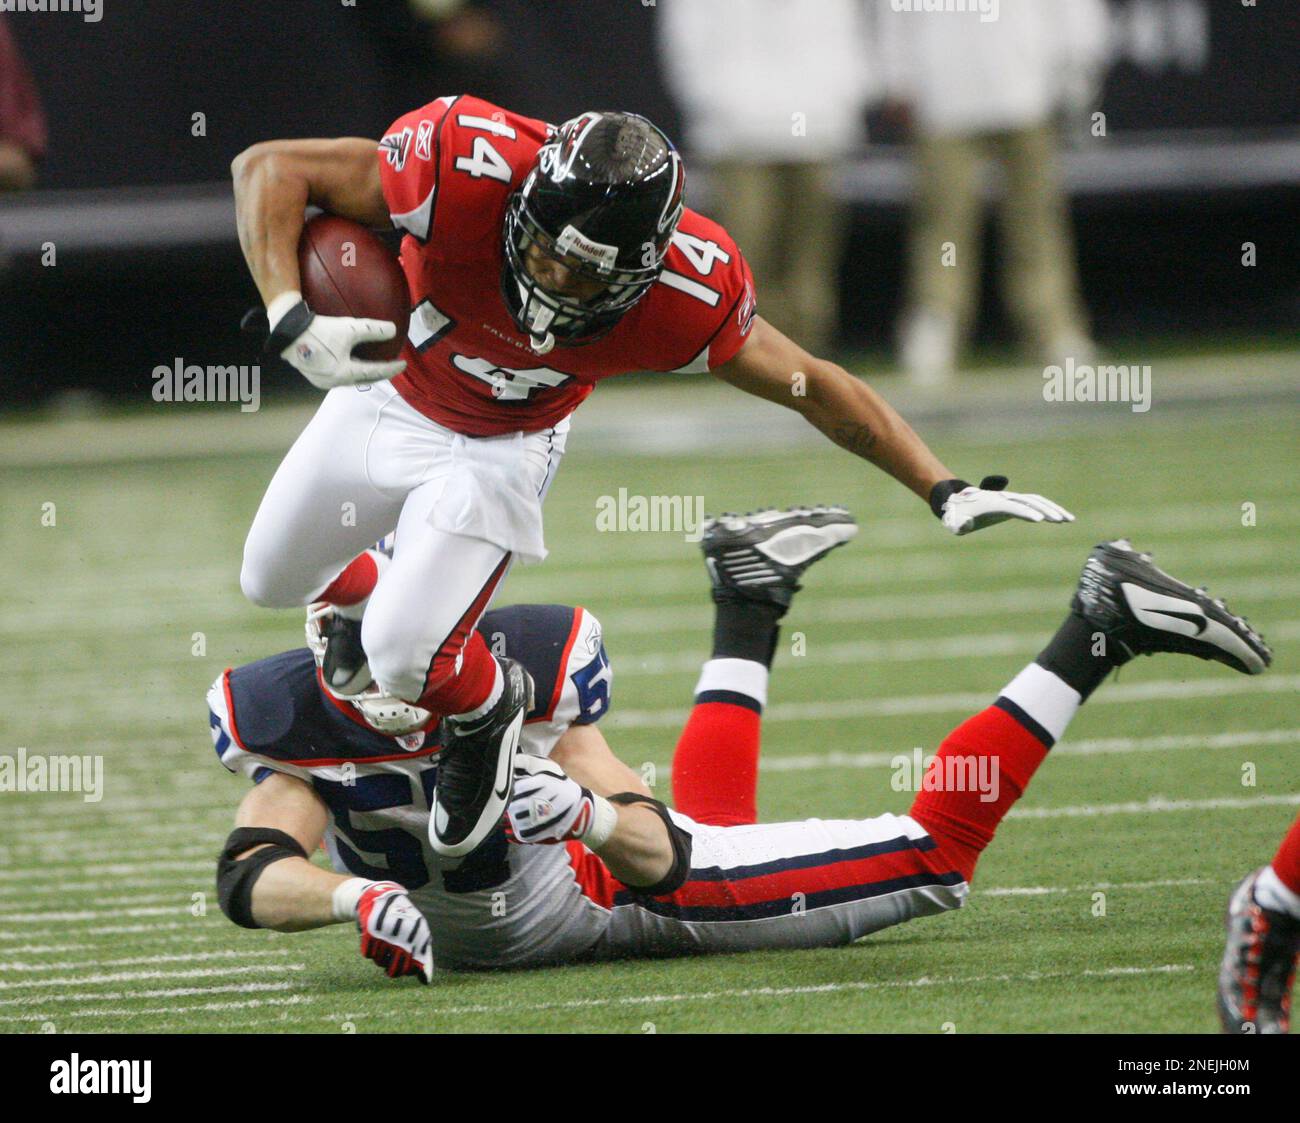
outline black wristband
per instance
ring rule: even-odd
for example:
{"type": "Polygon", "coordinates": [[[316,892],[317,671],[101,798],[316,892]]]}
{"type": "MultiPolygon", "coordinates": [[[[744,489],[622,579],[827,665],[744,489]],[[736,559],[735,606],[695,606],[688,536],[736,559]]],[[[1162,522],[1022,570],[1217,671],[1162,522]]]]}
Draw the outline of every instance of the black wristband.
{"type": "Polygon", "coordinates": [[[691,870],[692,836],[673,821],[665,804],[658,800],[633,792],[624,792],[608,797],[610,803],[625,805],[640,803],[646,804],[659,816],[667,828],[673,852],[673,864],[662,880],[650,886],[627,886],[635,894],[654,897],[666,895],[675,892],[687,879],[691,870]]]}
{"type": "MultiPolygon", "coordinates": [[[[929,503],[932,511],[936,517],[942,518],[944,504],[951,495],[970,486],[969,482],[959,479],[952,479],[937,483],[930,492],[929,503]]],[[[1008,477],[1001,475],[984,476],[979,485],[980,490],[997,491],[1004,490],[1009,482],[1008,477]]]]}
{"type": "Polygon", "coordinates": [[[970,486],[969,482],[959,479],[948,479],[935,484],[931,490],[929,497],[929,505],[936,518],[942,518],[944,504],[951,495],[970,486]]]}
{"type": "Polygon", "coordinates": [[[278,356],[310,326],[315,316],[304,300],[300,301],[285,313],[268,335],[264,350],[270,356],[278,356]]]}

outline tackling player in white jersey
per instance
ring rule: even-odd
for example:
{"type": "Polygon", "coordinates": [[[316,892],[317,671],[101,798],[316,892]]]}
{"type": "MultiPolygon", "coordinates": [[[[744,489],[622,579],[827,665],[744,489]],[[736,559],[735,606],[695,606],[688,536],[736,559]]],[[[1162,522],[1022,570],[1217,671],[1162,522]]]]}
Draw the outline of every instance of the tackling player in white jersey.
{"type": "Polygon", "coordinates": [[[892,924],[962,906],[980,854],[1078,708],[1113,668],[1140,654],[1186,653],[1252,674],[1264,671],[1272,657],[1261,637],[1220,602],[1167,576],[1123,540],[1099,545],[1088,558],[1067,618],[1043,651],[995,699],[945,738],[908,814],[764,824],[754,822],[761,714],[779,625],[806,569],[857,531],[841,508],[813,508],[710,520],[703,539],[716,608],[713,647],[672,762],[675,810],[667,809],[611,751],[594,723],[608,710],[611,675],[598,624],[588,612],[559,606],[516,606],[487,614],[479,628],[486,642],[525,664],[539,688],[515,755],[485,745],[483,766],[457,773],[458,742],[442,754],[435,716],[390,698],[339,699],[323,687],[318,620],[308,623],[313,652],[292,652],[225,673],[208,694],[213,735],[221,763],[260,782],[244,799],[217,871],[220,905],[236,924],[289,931],[349,921],[360,926],[362,952],[394,975],[429,979],[434,970],[538,965],[599,959],[845,944],[892,924]],[[505,766],[514,774],[502,795],[505,818],[480,847],[455,864],[431,848],[428,837],[436,788],[457,776],[500,775],[505,766]],[[324,839],[337,872],[325,871],[307,858],[324,839]],[[992,792],[951,779],[988,773],[999,778],[992,792]]]}

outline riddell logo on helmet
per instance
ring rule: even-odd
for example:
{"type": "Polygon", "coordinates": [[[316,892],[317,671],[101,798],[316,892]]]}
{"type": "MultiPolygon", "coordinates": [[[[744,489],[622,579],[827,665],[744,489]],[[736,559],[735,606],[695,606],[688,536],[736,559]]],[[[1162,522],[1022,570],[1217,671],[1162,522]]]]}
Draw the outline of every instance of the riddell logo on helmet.
{"type": "Polygon", "coordinates": [[[618,247],[593,241],[587,238],[570,223],[556,240],[555,247],[560,253],[575,256],[591,262],[606,270],[613,269],[617,261],[618,247]]]}

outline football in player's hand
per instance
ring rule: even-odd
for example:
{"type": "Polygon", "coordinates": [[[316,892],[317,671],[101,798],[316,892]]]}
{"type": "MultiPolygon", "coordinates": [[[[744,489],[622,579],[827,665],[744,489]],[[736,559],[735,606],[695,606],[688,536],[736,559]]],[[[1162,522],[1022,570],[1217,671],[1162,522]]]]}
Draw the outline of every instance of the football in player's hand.
{"type": "Polygon", "coordinates": [[[407,332],[410,305],[407,284],[398,259],[375,234],[356,222],[324,213],[307,221],[298,244],[302,294],[311,310],[319,315],[365,318],[395,322],[397,329],[394,339],[362,344],[353,349],[356,358],[368,360],[391,360],[399,357],[407,332]]]}

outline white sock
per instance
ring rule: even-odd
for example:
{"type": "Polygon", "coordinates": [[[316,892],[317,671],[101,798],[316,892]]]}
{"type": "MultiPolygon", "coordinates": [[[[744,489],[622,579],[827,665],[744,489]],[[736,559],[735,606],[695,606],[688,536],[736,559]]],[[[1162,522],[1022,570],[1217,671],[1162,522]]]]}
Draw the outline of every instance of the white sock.
{"type": "MultiPolygon", "coordinates": [[[[334,610],[342,618],[358,621],[362,619],[369,599],[368,595],[367,597],[351,605],[335,605],[334,610]]],[[[363,552],[370,556],[377,566],[377,580],[382,577],[392,559],[385,554],[373,549],[369,549],[363,552]]]]}
{"type": "Polygon", "coordinates": [[[504,676],[499,662],[494,657],[495,674],[493,685],[486,700],[479,706],[474,709],[455,716],[461,721],[472,720],[484,715],[499,701],[503,693],[504,685],[504,676]]]}
{"type": "Polygon", "coordinates": [[[1254,888],[1254,896],[1256,903],[1267,910],[1285,913],[1300,920],[1300,894],[1295,893],[1284,884],[1270,865],[1262,871],[1256,880],[1254,888]]]}
{"type": "Polygon", "coordinates": [[[700,695],[720,692],[740,695],[754,702],[760,710],[766,704],[769,669],[762,663],[736,658],[709,659],[704,664],[695,690],[696,702],[701,701],[700,695]]]}
{"type": "Polygon", "coordinates": [[[1054,673],[1036,663],[1031,663],[1021,671],[1001,693],[1000,697],[1009,700],[1050,735],[1054,742],[1060,739],[1081,704],[1081,695],[1054,673]]]}

